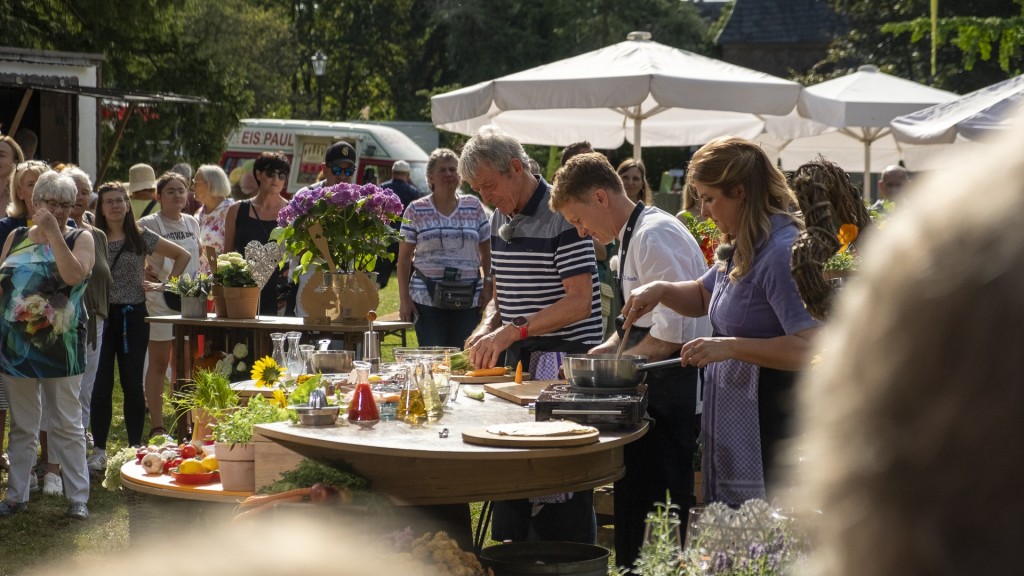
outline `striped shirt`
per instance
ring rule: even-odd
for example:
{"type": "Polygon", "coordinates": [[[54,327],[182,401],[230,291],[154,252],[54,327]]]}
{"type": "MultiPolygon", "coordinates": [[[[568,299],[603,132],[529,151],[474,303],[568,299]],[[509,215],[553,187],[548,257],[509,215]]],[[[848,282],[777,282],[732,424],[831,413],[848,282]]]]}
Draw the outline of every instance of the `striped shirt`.
{"type": "Polygon", "coordinates": [[[580,237],[575,228],[558,213],[550,211],[548,204],[550,189],[548,183],[541,179],[538,186],[522,213],[512,218],[495,209],[491,221],[492,267],[496,282],[498,308],[504,324],[519,316],[531,316],[562,299],[566,294],[562,280],[581,274],[590,274],[592,287],[590,316],[544,335],[586,345],[600,344],[602,337],[600,288],[592,239],[580,237]]]}

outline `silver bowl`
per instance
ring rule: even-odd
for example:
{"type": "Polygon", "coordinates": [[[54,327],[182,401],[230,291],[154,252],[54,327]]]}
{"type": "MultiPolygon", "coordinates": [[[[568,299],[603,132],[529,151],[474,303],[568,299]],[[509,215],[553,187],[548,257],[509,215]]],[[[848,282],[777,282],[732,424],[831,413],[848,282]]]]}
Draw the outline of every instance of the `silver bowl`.
{"type": "Polygon", "coordinates": [[[331,426],[336,424],[341,410],[341,406],[337,405],[320,408],[312,408],[306,405],[289,406],[296,411],[301,426],[309,426],[313,427],[320,426],[331,426]]]}

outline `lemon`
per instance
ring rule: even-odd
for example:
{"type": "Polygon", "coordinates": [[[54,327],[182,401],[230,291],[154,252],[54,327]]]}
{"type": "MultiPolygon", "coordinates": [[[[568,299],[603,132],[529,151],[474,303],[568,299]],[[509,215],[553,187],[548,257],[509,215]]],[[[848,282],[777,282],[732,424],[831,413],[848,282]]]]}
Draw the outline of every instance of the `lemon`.
{"type": "Polygon", "coordinates": [[[184,474],[201,474],[207,472],[202,461],[194,459],[189,459],[182,462],[179,466],[179,473],[184,474]]]}
{"type": "Polygon", "coordinates": [[[211,456],[205,458],[201,461],[202,465],[205,469],[205,470],[210,472],[218,470],[219,466],[218,460],[215,456],[211,456]]]}
{"type": "Polygon", "coordinates": [[[368,379],[369,382],[378,382],[382,381],[382,377],[379,375],[374,374],[369,376],[368,379]]]}

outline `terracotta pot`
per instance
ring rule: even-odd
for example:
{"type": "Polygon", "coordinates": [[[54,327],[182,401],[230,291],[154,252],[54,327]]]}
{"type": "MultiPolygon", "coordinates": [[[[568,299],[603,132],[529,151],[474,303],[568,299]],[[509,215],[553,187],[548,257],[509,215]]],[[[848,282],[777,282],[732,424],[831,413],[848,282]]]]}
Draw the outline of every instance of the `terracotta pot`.
{"type": "Polygon", "coordinates": [[[216,423],[216,419],[206,410],[201,408],[197,408],[192,410],[191,414],[193,422],[192,436],[193,440],[205,440],[212,435],[212,425],[216,423]]]}
{"type": "Polygon", "coordinates": [[[226,300],[224,296],[224,286],[217,284],[212,286],[212,291],[214,306],[216,317],[228,317],[226,300]]]}
{"type": "Polygon", "coordinates": [[[222,486],[225,491],[255,491],[255,443],[235,444],[215,442],[215,453],[218,461],[222,486]]]}
{"type": "Polygon", "coordinates": [[[259,304],[260,291],[258,287],[231,287],[225,286],[223,288],[227,311],[227,317],[233,319],[251,319],[256,318],[258,312],[259,304]]]}

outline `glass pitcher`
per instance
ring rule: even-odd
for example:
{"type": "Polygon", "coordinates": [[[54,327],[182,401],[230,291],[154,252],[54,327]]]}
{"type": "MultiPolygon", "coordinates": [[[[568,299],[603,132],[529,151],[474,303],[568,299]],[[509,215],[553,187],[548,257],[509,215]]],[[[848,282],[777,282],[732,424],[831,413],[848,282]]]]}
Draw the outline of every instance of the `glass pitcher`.
{"type": "Polygon", "coordinates": [[[291,331],[285,334],[288,344],[286,353],[287,371],[290,378],[296,378],[305,372],[304,364],[300,353],[299,344],[301,337],[301,332],[291,331]]]}
{"type": "Polygon", "coordinates": [[[283,333],[271,333],[270,337],[272,341],[273,348],[271,356],[272,359],[283,372],[287,367],[287,358],[285,350],[285,341],[286,335],[283,333]]]}

